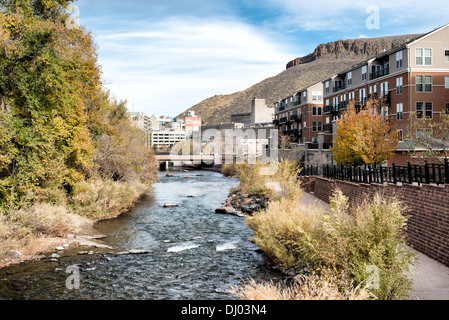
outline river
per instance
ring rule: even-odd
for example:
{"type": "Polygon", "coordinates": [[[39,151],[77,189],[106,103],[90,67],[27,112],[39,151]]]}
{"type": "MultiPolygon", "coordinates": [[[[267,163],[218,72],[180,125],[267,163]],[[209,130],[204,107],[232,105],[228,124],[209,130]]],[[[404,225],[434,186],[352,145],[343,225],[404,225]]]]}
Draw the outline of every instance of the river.
{"type": "Polygon", "coordinates": [[[141,255],[116,255],[117,252],[95,250],[93,255],[78,255],[76,251],[70,250],[55,263],[47,259],[0,270],[0,299],[79,300],[225,300],[234,299],[230,291],[231,286],[238,286],[241,282],[249,279],[262,280],[282,280],[281,275],[265,267],[264,258],[250,240],[254,233],[246,226],[244,218],[217,214],[214,211],[224,202],[231,188],[238,185],[238,180],[224,177],[220,173],[205,171],[191,171],[189,172],[173,172],[174,177],[166,177],[164,173],[160,173],[160,180],[154,184],[152,192],[132,210],[116,219],[100,222],[96,227],[99,232],[108,236],[103,242],[120,250],[136,249],[150,251],[141,255]],[[80,270],[79,289],[69,290],[66,285],[66,280],[71,275],[66,273],[68,267],[75,265],[80,270]],[[178,208],[162,208],[166,202],[179,204],[178,208]]]}

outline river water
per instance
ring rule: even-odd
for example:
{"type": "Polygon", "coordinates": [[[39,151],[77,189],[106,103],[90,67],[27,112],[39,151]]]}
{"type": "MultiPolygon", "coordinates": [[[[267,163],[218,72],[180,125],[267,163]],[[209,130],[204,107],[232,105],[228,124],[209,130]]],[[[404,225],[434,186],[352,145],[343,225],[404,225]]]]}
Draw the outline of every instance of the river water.
{"type": "Polygon", "coordinates": [[[103,300],[113,299],[140,300],[228,300],[234,298],[230,291],[231,286],[237,286],[248,279],[281,281],[281,275],[266,268],[263,257],[250,240],[254,232],[247,227],[244,218],[217,214],[214,211],[224,202],[231,188],[238,185],[238,180],[223,177],[220,173],[204,171],[193,171],[189,172],[174,172],[175,177],[167,177],[160,172],[160,180],[154,184],[153,191],[130,212],[123,215],[116,219],[98,223],[96,229],[109,237],[102,241],[120,250],[137,249],[151,251],[147,254],[137,255],[116,255],[117,251],[102,251],[96,250],[94,255],[78,255],[76,251],[69,251],[55,263],[48,259],[38,262],[32,262],[0,271],[0,299],[103,300]],[[67,289],[66,281],[70,274],[66,273],[68,267],[75,265],[80,271],[80,289],[67,289]],[[163,208],[164,203],[175,203],[180,205],[176,208],[163,208]]]}

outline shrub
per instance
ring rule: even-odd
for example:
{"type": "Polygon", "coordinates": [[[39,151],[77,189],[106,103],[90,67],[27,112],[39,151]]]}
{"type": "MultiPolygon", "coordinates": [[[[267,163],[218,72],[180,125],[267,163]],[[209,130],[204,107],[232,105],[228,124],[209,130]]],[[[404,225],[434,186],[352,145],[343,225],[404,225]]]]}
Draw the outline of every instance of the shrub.
{"type": "Polygon", "coordinates": [[[263,165],[259,163],[252,165],[246,163],[235,166],[236,175],[240,180],[240,187],[242,193],[262,195],[267,197],[284,198],[297,198],[302,191],[297,180],[297,175],[299,171],[298,165],[294,162],[286,160],[279,163],[273,163],[270,165],[263,165]],[[267,187],[267,183],[275,183],[279,185],[279,190],[275,191],[267,187]],[[274,172],[269,171],[274,168],[274,172]]]}
{"type": "Polygon", "coordinates": [[[222,168],[222,174],[226,177],[230,177],[234,176],[234,165],[224,164],[222,168]]]}
{"type": "Polygon", "coordinates": [[[370,266],[376,266],[379,270],[380,288],[371,290],[379,299],[406,299],[412,286],[409,272],[414,260],[414,255],[406,249],[404,236],[407,219],[404,215],[406,208],[396,199],[384,199],[378,194],[371,201],[366,200],[357,206],[350,208],[348,200],[341,191],[337,191],[331,202],[331,209],[327,212],[323,212],[316,208],[306,212],[299,204],[297,200],[291,199],[283,199],[271,203],[268,209],[248,219],[248,223],[255,231],[254,240],[266,254],[270,262],[277,265],[285,271],[289,269],[298,269],[307,266],[316,271],[325,269],[334,270],[336,274],[345,273],[358,286],[365,282],[369,275],[367,271],[370,266]]]}
{"type": "Polygon", "coordinates": [[[90,182],[81,182],[75,185],[72,195],[70,199],[70,204],[74,211],[79,214],[91,218],[106,218],[116,216],[131,207],[149,187],[145,184],[137,182],[117,182],[110,180],[95,180],[90,182]]]}

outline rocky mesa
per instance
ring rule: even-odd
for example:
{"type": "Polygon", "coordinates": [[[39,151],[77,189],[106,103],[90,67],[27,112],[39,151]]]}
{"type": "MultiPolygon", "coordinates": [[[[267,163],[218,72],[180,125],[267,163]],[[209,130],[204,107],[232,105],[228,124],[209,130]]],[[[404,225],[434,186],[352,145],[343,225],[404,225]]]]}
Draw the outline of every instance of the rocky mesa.
{"type": "Polygon", "coordinates": [[[313,84],[377,54],[401,45],[418,37],[420,35],[402,35],[377,38],[367,38],[351,40],[341,40],[320,45],[310,54],[304,57],[298,58],[288,63],[287,69],[277,75],[264,80],[245,90],[228,95],[219,95],[209,98],[186,110],[180,117],[184,116],[187,111],[194,110],[196,114],[202,117],[204,125],[228,123],[232,114],[236,113],[251,112],[251,100],[255,97],[266,100],[267,105],[271,106],[277,101],[286,97],[296,91],[313,84]]]}

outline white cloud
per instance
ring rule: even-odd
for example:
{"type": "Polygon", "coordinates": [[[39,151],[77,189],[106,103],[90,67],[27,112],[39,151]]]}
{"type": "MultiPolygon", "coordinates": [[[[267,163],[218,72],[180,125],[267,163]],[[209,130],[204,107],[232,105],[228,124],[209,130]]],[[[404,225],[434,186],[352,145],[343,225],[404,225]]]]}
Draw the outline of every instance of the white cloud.
{"type": "Polygon", "coordinates": [[[100,48],[100,55],[105,79],[112,82],[108,86],[119,99],[127,99],[131,110],[133,102],[136,110],[151,113],[176,115],[204,99],[217,94],[227,94],[242,90],[270,76],[274,76],[283,70],[287,62],[296,55],[286,51],[285,47],[266,35],[262,34],[255,28],[236,21],[226,21],[170,18],[159,22],[141,24],[139,30],[131,30],[119,32],[102,32],[97,38],[100,48]]]}

